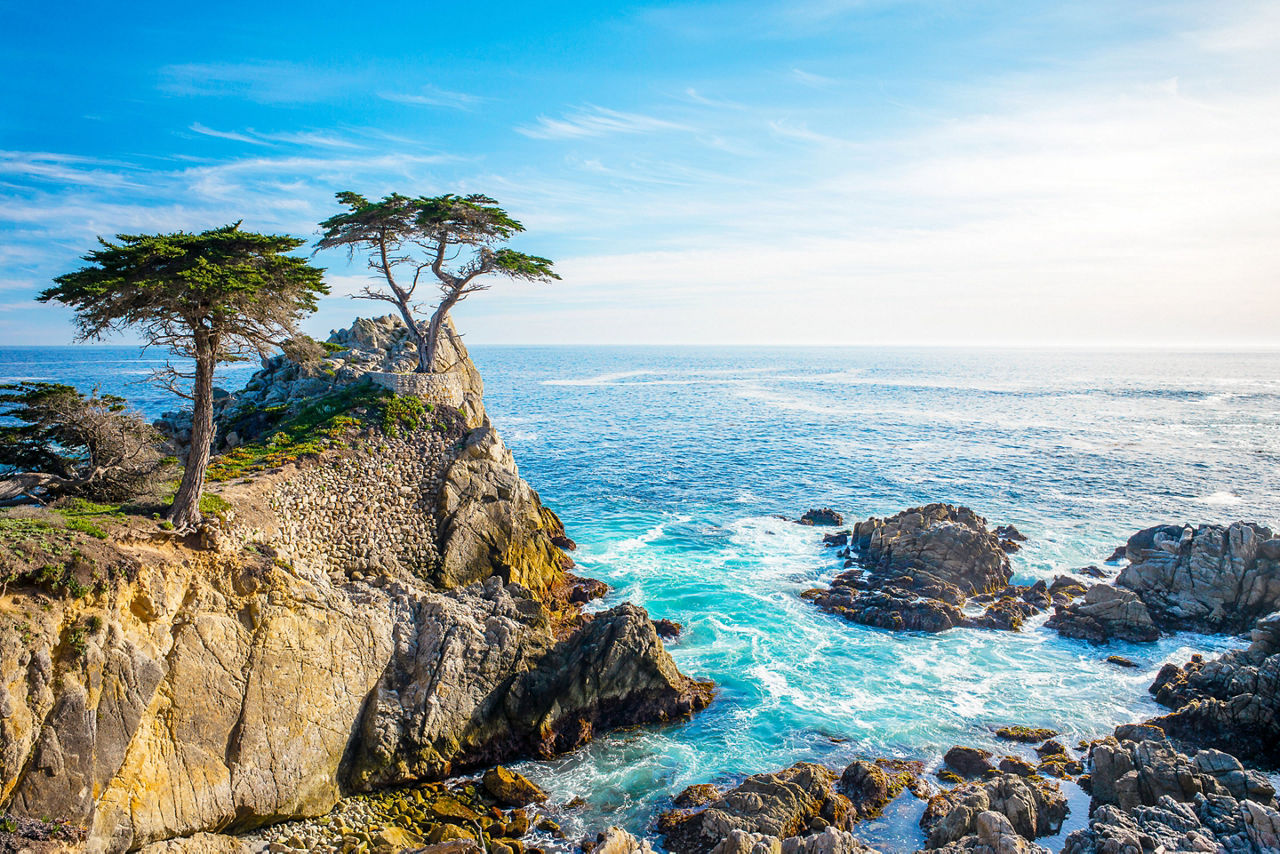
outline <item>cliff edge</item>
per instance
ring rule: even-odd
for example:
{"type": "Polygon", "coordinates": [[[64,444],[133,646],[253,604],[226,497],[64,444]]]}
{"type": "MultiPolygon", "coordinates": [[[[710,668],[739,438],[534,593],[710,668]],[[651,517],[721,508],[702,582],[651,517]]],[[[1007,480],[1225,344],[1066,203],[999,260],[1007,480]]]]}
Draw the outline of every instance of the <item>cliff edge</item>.
{"type": "Polygon", "coordinates": [[[86,825],[89,851],[121,851],[204,831],[241,831],[288,818],[324,814],[345,793],[439,778],[511,758],[549,755],[575,748],[608,728],[677,719],[707,705],[711,690],[678,672],[644,610],[628,604],[588,616],[569,603],[574,584],[563,526],[523,479],[484,412],[478,374],[454,334],[447,349],[462,397],[454,407],[387,394],[362,374],[395,361],[394,323],[359,321],[327,358],[308,365],[277,357],[240,393],[224,398],[219,419],[227,445],[212,469],[211,522],[196,536],[180,538],[143,516],[116,513],[95,517],[92,533],[61,524],[55,512],[29,510],[0,520],[0,551],[8,586],[0,596],[0,811],[35,818],[55,817],[86,825]]]}

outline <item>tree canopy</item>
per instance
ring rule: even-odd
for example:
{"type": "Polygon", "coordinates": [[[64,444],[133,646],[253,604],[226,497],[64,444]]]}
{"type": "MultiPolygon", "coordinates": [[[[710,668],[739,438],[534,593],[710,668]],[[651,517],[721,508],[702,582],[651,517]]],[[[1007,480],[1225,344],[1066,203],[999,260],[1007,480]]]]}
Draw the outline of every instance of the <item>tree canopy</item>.
{"type": "Polygon", "coordinates": [[[368,253],[368,266],[385,280],[386,290],[366,286],[359,298],[388,301],[396,305],[418,348],[419,372],[432,371],[440,330],[451,309],[467,296],[491,287],[482,277],[493,274],[513,279],[543,282],[559,279],[549,259],[500,246],[525,228],[498,205],[497,201],[482,194],[409,197],[394,193],[374,202],[352,191],[337,193],[336,200],[348,210],[321,222],[322,234],[315,249],[347,248],[349,254],[368,253]],[[436,285],[440,297],[425,324],[418,319],[419,288],[425,277],[436,285]]]}
{"type": "Polygon", "coordinates": [[[41,302],[56,301],[75,308],[79,338],[97,340],[112,332],[134,327],[148,343],[195,361],[194,371],[183,372],[171,366],[157,376],[169,389],[193,401],[192,439],[183,478],[169,516],[176,525],[186,527],[200,520],[199,501],[212,440],[212,385],[214,364],[254,354],[264,355],[281,341],[293,335],[299,319],[317,308],[319,297],[328,292],[321,271],[303,258],[286,254],[306,242],[290,236],[262,234],[241,230],[239,222],[199,233],[182,232],[148,235],[117,235],[115,243],[99,238],[100,248],[83,257],[88,266],[58,277],[39,297],[41,302]],[[189,393],[181,385],[184,378],[192,381],[189,393]]]}
{"type": "Polygon", "coordinates": [[[0,476],[8,485],[0,491],[0,503],[72,495],[99,501],[121,501],[149,488],[165,465],[160,434],[135,413],[129,411],[123,398],[94,392],[87,396],[66,385],[41,382],[25,382],[0,386],[0,453],[0,476]]]}

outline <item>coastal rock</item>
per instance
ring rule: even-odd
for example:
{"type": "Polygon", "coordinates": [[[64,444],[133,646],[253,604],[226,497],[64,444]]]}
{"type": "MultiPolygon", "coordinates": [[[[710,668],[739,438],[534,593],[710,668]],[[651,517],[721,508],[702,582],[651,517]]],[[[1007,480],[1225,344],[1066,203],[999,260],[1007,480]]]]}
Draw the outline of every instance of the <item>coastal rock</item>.
{"type": "Polygon", "coordinates": [[[844,523],[842,515],[830,508],[823,508],[821,509],[812,509],[803,514],[798,521],[800,524],[810,526],[838,526],[844,523]]]}
{"type": "Polygon", "coordinates": [[[1280,766],[1280,615],[1278,611],[1259,621],[1253,630],[1251,646],[1207,661],[1199,657],[1181,666],[1169,664],[1162,668],[1150,689],[1158,702],[1174,711],[1152,721],[1170,735],[1197,745],[1222,749],[1270,767],[1280,766]]]}
{"type": "Polygon", "coordinates": [[[1135,592],[1106,584],[1098,584],[1088,589],[1082,600],[1067,606],[1058,606],[1045,625],[1065,637],[1082,639],[1094,644],[1104,644],[1113,639],[1135,642],[1151,642],[1159,638],[1159,630],[1154,623],[1148,610],[1135,592]]]}
{"type": "Polygon", "coordinates": [[[712,854],[877,854],[875,850],[867,846],[849,832],[829,827],[814,835],[783,838],[735,829],[712,850],[712,854]]]}
{"type": "Polygon", "coordinates": [[[209,833],[198,833],[191,836],[153,843],[140,849],[141,854],[249,854],[249,848],[245,846],[241,840],[233,836],[209,833]]]}
{"type": "Polygon", "coordinates": [[[654,854],[652,846],[646,841],[639,840],[628,832],[616,826],[611,826],[603,833],[592,851],[596,854],[654,854]]]}
{"type": "Polygon", "coordinates": [[[1094,807],[1089,827],[1068,836],[1063,850],[1069,854],[1158,850],[1267,852],[1275,849],[1280,818],[1271,785],[1260,775],[1249,775],[1235,758],[1217,751],[1202,751],[1191,757],[1181,754],[1164,738],[1150,737],[1138,742],[1109,738],[1092,745],[1094,807]]]}
{"type": "Polygon", "coordinates": [[[1049,849],[1029,841],[1015,830],[1007,817],[999,812],[988,810],[977,814],[973,822],[975,832],[939,848],[929,849],[936,854],[943,852],[947,854],[1049,854],[1049,849]]]}
{"type": "Polygon", "coordinates": [[[860,624],[886,629],[938,632],[959,626],[1019,630],[1024,619],[1049,603],[1035,604],[1036,597],[1045,591],[1043,586],[1036,592],[1009,586],[1011,571],[1007,553],[996,533],[988,529],[985,520],[967,508],[943,504],[933,504],[904,511],[887,519],[873,518],[855,524],[849,537],[847,570],[836,577],[828,589],[813,589],[801,594],[824,609],[860,624]],[[991,602],[982,614],[970,616],[964,609],[969,598],[991,602]]]}
{"type": "Polygon", "coordinates": [[[886,805],[896,798],[903,790],[910,787],[915,791],[922,791],[920,777],[923,770],[923,763],[900,760],[879,759],[874,762],[859,760],[852,763],[843,770],[837,789],[848,798],[853,808],[855,820],[863,820],[880,815],[886,805]]]}
{"type": "Polygon", "coordinates": [[[1068,812],[1067,800],[1055,784],[1030,780],[1014,774],[1002,774],[983,782],[965,784],[932,797],[919,823],[928,835],[928,848],[939,848],[958,842],[968,836],[982,835],[978,816],[987,811],[998,813],[1008,821],[1014,831],[1026,840],[1057,833],[1068,812]]]}
{"type": "Polygon", "coordinates": [[[683,677],[672,662],[645,611],[628,603],[597,615],[564,641],[554,642],[544,615],[535,600],[511,598],[495,578],[484,586],[492,606],[472,609],[473,621],[455,624],[427,611],[414,630],[396,637],[397,649],[366,702],[358,742],[351,754],[351,786],[362,791],[412,780],[437,778],[512,756],[548,757],[583,745],[598,731],[641,723],[671,721],[705,707],[711,700],[712,686],[683,677]]]}
{"type": "Polygon", "coordinates": [[[848,823],[852,809],[848,799],[833,790],[837,777],[834,771],[818,765],[802,762],[780,772],[749,777],[739,786],[725,793],[696,812],[668,814],[663,831],[667,847],[677,854],[704,854],[713,850],[735,830],[785,839],[799,835],[814,828],[814,820],[841,829],[848,823]]]}
{"type": "Polygon", "coordinates": [[[886,519],[871,518],[855,525],[850,544],[858,551],[861,563],[873,573],[888,577],[913,576],[915,589],[931,585],[955,587],[962,596],[995,592],[1007,586],[1012,573],[1007,556],[999,545],[999,537],[987,528],[986,521],[968,508],[944,504],[932,504],[907,510],[886,519]]]}
{"type": "Polygon", "coordinates": [[[969,779],[978,779],[995,770],[995,766],[990,762],[992,754],[988,751],[977,748],[962,746],[954,746],[944,754],[944,763],[962,777],[969,779]]]}
{"type": "MultiPolygon", "coordinates": [[[[573,749],[607,728],[673,720],[708,704],[712,687],[679,674],[644,610],[628,604],[591,616],[564,602],[566,558],[552,542],[564,529],[521,478],[496,433],[481,423],[470,429],[462,422],[482,414],[478,400],[471,412],[437,411],[438,422],[392,433],[371,424],[354,440],[275,470],[214,487],[230,508],[187,543],[145,523],[96,544],[130,568],[90,598],[52,597],[36,588],[10,585],[0,601],[0,807],[23,817],[58,816],[89,826],[88,850],[116,852],[208,831],[237,832],[329,811],[343,793],[421,781],[510,760],[573,749]]],[[[395,324],[371,323],[351,334],[375,341],[395,324]]],[[[464,356],[452,369],[468,374],[475,369],[464,356]]]]}
{"type": "Polygon", "coordinates": [[[547,800],[546,792],[525,777],[502,766],[497,766],[485,772],[482,778],[482,784],[487,792],[501,804],[505,806],[520,807],[547,800]]]}
{"type": "Polygon", "coordinates": [[[1236,522],[1226,527],[1215,525],[1156,526],[1134,534],[1126,544],[1126,556],[1131,563],[1119,575],[1115,584],[1135,592],[1146,606],[1155,624],[1165,631],[1187,630],[1204,632],[1233,633],[1248,631],[1257,619],[1280,608],[1280,539],[1274,539],[1270,529],[1254,523],[1236,522]]]}

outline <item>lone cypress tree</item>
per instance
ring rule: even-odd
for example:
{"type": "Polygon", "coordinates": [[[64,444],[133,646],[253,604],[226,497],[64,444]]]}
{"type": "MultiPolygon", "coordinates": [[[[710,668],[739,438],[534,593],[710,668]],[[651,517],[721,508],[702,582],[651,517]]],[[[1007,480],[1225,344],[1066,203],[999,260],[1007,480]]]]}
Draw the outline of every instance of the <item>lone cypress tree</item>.
{"type": "Polygon", "coordinates": [[[479,194],[412,198],[395,193],[373,203],[354,192],[339,192],[335,198],[349,209],[320,223],[323,232],[316,250],[345,247],[352,256],[358,249],[369,252],[368,266],[385,280],[386,291],[367,286],[357,297],[394,303],[417,347],[419,373],[432,372],[441,329],[452,307],[469,295],[491,287],[479,278],[491,274],[531,281],[547,281],[560,278],[552,269],[553,261],[497,246],[525,228],[498,206],[495,199],[479,194]],[[424,274],[436,280],[441,297],[425,324],[417,320],[415,298],[424,274]]]}
{"type": "Polygon", "coordinates": [[[252,353],[262,355],[295,333],[297,320],[316,309],[319,296],[329,292],[319,269],[287,253],[306,242],[293,237],[241,231],[239,222],[197,234],[117,235],[115,243],[99,238],[100,248],[83,257],[89,266],[54,279],[56,286],[41,292],[40,302],[56,301],[75,308],[79,340],[99,340],[111,332],[135,326],[149,343],[195,361],[193,373],[183,373],[170,366],[155,377],[168,389],[192,401],[193,418],[191,444],[183,476],[168,517],[178,529],[190,528],[202,519],[199,506],[214,433],[212,418],[213,378],[216,363],[238,360],[252,353]],[[189,392],[181,387],[184,380],[192,381],[189,392]]]}

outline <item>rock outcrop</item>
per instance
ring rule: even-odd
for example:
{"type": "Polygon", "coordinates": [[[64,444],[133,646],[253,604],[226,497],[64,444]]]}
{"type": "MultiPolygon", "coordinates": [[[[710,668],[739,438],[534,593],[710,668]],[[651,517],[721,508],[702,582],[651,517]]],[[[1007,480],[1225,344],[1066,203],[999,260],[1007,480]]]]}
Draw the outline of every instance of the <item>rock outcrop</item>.
{"type": "MultiPolygon", "coordinates": [[[[22,816],[63,818],[87,826],[89,851],[120,851],[208,831],[238,831],[328,811],[344,793],[430,780],[516,757],[545,756],[577,747],[603,729],[676,719],[708,704],[712,687],[679,674],[644,610],[627,604],[589,616],[568,603],[564,528],[521,478],[476,397],[470,412],[451,410],[416,426],[355,425],[306,457],[217,487],[228,508],[194,537],[178,541],[147,519],[136,519],[99,544],[130,568],[83,595],[53,595],[34,587],[12,586],[0,598],[0,809],[22,816]]],[[[464,377],[474,371],[459,344],[451,350],[464,377]]],[[[367,336],[373,341],[388,324],[373,322],[367,336]]]]}
{"type": "Polygon", "coordinates": [[[1069,605],[1057,607],[1045,626],[1055,629],[1064,637],[1083,639],[1095,644],[1104,644],[1114,639],[1133,642],[1151,642],[1159,638],[1160,632],[1154,623],[1147,608],[1135,592],[1106,584],[1098,584],[1088,589],[1082,599],[1069,605]]]}
{"type": "Polygon", "coordinates": [[[932,850],[939,853],[954,854],[1049,854],[1049,849],[1029,841],[1015,830],[1012,824],[1003,813],[987,810],[977,814],[971,822],[974,832],[944,846],[932,850]]]}
{"type": "Polygon", "coordinates": [[[706,854],[714,849],[735,830],[783,839],[831,826],[841,830],[848,824],[851,808],[850,801],[833,788],[839,776],[830,769],[810,763],[799,763],[780,772],[750,776],[743,783],[696,811],[674,811],[664,815],[661,824],[667,847],[677,854],[706,854]]]}
{"type": "Polygon", "coordinates": [[[1081,602],[1059,607],[1049,624],[1064,635],[1101,643],[1113,638],[1137,642],[1154,641],[1161,632],[1190,631],[1233,634],[1248,631],[1257,619],[1280,608],[1280,538],[1274,538],[1270,529],[1253,523],[1235,522],[1228,526],[1210,525],[1158,526],[1138,532],[1129,539],[1123,554],[1130,562],[1111,585],[1096,585],[1081,602]]]}
{"type": "Polygon", "coordinates": [[[1118,576],[1116,584],[1135,592],[1147,607],[1155,623],[1164,631],[1184,630],[1232,634],[1248,631],[1257,619],[1280,609],[1280,542],[1268,528],[1253,523],[1237,522],[1225,527],[1217,525],[1154,527],[1135,534],[1128,542],[1125,553],[1130,563],[1118,576]]]}
{"type": "MultiPolygon", "coordinates": [[[[802,594],[820,607],[856,623],[886,629],[937,632],[960,626],[1010,630],[1018,630],[1025,618],[1046,608],[1056,599],[1043,582],[1027,587],[1009,586],[1012,573],[1008,557],[1016,530],[1005,528],[1003,538],[971,509],[941,503],[907,510],[886,519],[872,518],[856,524],[849,533],[845,572],[838,575],[827,589],[811,589],[802,594]]],[[[1062,587],[1056,601],[1068,601],[1062,587]]]]}
{"type": "Polygon", "coordinates": [[[968,783],[943,792],[931,798],[920,823],[928,835],[928,848],[940,848],[957,843],[973,835],[990,837],[1003,827],[993,826],[990,820],[978,821],[984,813],[994,812],[1006,819],[1017,834],[1027,840],[1057,833],[1068,811],[1066,798],[1054,783],[1033,781],[1014,774],[1001,774],[982,782],[968,783]]]}
{"type": "Polygon", "coordinates": [[[1280,767],[1280,611],[1258,621],[1253,631],[1251,645],[1245,650],[1231,652],[1207,661],[1198,656],[1182,666],[1164,665],[1151,688],[1158,702],[1172,709],[1171,713],[1151,721],[1173,737],[1201,746],[1216,747],[1271,767],[1280,767]]]}
{"type": "Polygon", "coordinates": [[[1276,812],[1275,790],[1261,774],[1246,771],[1234,757],[1215,751],[1201,751],[1190,757],[1177,751],[1155,727],[1118,728],[1117,735],[1096,743],[1091,747],[1093,808],[1089,828],[1069,835],[1063,849],[1066,854],[1155,850],[1269,852],[1280,846],[1280,813],[1276,812]]]}

